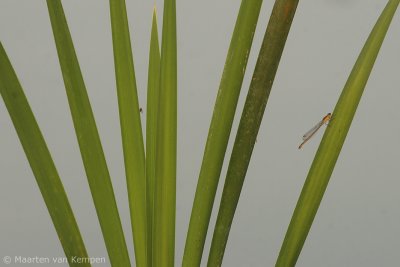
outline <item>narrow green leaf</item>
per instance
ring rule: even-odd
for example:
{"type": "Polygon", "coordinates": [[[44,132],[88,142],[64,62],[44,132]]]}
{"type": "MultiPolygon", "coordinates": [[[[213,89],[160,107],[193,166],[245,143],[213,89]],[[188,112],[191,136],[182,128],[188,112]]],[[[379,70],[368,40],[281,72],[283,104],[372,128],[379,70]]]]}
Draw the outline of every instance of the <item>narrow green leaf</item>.
{"type": "Polygon", "coordinates": [[[234,215],[240,195],[247,170],[264,112],[283,50],[297,6],[299,0],[276,0],[266,31],[246,100],[235,141],[228,169],[218,215],[211,246],[208,262],[208,266],[221,266],[225,249],[234,215]]]}
{"type": "Polygon", "coordinates": [[[357,60],[349,77],[333,112],[331,121],[325,132],[309,172],[294,212],[275,266],[284,267],[295,265],[311,226],[327,186],[350,126],[378,53],[392,19],[400,0],[390,0],[378,20],[368,38],[357,60]]]}
{"type": "Polygon", "coordinates": [[[136,263],[138,267],[147,266],[147,262],[146,253],[147,249],[146,240],[147,231],[146,210],[146,194],[145,157],[141,123],[140,116],[134,68],[129,31],[125,0],[110,0],[110,7],[112,31],[116,79],[118,96],[119,110],[124,156],[130,211],[136,263]]]}
{"type": "Polygon", "coordinates": [[[111,182],[109,173],[94,118],[73,44],[60,0],[47,0],[48,9],[60,63],[73,121],[84,165],[97,214],[100,224],[111,264],[114,266],[130,266],[130,262],[120,219],[111,182]]]}
{"type": "Polygon", "coordinates": [[[50,215],[68,261],[70,266],[91,266],[88,263],[79,264],[71,260],[75,257],[78,258],[88,258],[86,250],[66,194],[51,156],[41,132],[21,86],[3,47],[0,41],[0,91],[26,155],[50,215]]]}
{"type": "Polygon", "coordinates": [[[153,227],[154,207],[155,177],[156,156],[157,126],[160,86],[159,80],[160,70],[160,52],[158,36],[156,8],[154,8],[153,15],[150,45],[149,59],[148,76],[147,103],[147,112],[146,116],[147,120],[146,125],[146,162],[147,210],[147,254],[148,266],[152,266],[153,248],[153,227]]]}
{"type": "Polygon", "coordinates": [[[243,0],[241,4],[234,31],[232,37],[222,76],[210,126],[195,196],[186,241],[182,265],[186,267],[199,266],[200,264],[213,204],[221,170],[228,142],[233,120],[242,83],[260,10],[262,4],[262,0],[243,0]]]}
{"type": "Polygon", "coordinates": [[[157,144],[155,189],[153,247],[153,266],[157,267],[162,266],[174,266],[175,240],[176,178],[176,160],[177,138],[177,48],[176,25],[176,4],[175,0],[165,0],[164,5],[161,56],[160,77],[160,95],[157,128],[157,144]]]}

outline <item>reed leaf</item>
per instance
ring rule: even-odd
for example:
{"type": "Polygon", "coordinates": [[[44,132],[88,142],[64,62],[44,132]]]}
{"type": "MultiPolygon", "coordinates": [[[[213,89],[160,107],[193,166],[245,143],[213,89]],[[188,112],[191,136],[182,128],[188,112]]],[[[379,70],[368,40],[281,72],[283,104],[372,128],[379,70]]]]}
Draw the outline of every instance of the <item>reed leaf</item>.
{"type": "Polygon", "coordinates": [[[70,34],[62,5],[60,0],[47,0],[47,4],[59,59],[69,104],[81,154],[92,196],[101,228],[111,264],[114,266],[130,266],[130,262],[122,227],[108,170],[100,139],[95,122],[85,86],[70,34]]]}
{"type": "Polygon", "coordinates": [[[307,236],[325,191],[349,129],[375,61],[389,26],[400,0],[390,0],[380,16],[368,38],[353,68],[332,114],[332,118],[325,132],[310,169],[295,209],[283,243],[276,264],[279,267],[286,267],[295,265],[307,236]]]}
{"type": "Polygon", "coordinates": [[[242,84],[254,34],[263,0],[242,0],[235,27],[228,52],[221,80],[210,127],[197,186],[186,241],[182,264],[185,267],[200,266],[203,251],[209,223],[216,192],[229,137],[240,91],[242,84]]]}
{"type": "Polygon", "coordinates": [[[163,22],[161,52],[159,105],[158,109],[157,134],[156,176],[155,185],[153,247],[153,266],[157,267],[164,266],[174,266],[175,242],[176,189],[176,163],[177,141],[177,47],[176,24],[176,0],[165,0],[164,5],[163,22]]]}
{"type": "Polygon", "coordinates": [[[74,257],[84,259],[88,257],[80,232],[63,186],[51,156],[36,120],[21,86],[14,70],[1,43],[0,44],[0,92],[11,118],[34,175],[50,215],[67,259],[70,266],[90,266],[90,263],[78,263],[72,260],[74,257]]]}
{"type": "Polygon", "coordinates": [[[240,122],[229,164],[214,232],[208,260],[208,266],[221,266],[225,249],[233,219],[255,143],[264,112],[283,50],[297,6],[299,0],[277,0],[274,5],[261,48],[253,75],[240,122]]]}
{"type": "Polygon", "coordinates": [[[128,192],[131,222],[135,252],[136,266],[141,267],[147,266],[147,244],[146,191],[145,158],[142,129],[140,115],[134,67],[126,8],[125,4],[125,0],[110,0],[110,8],[115,68],[120,121],[124,156],[125,169],[128,192]]]}
{"type": "Polygon", "coordinates": [[[153,229],[154,207],[155,175],[156,157],[157,147],[156,143],[157,139],[157,124],[159,101],[160,88],[159,84],[160,62],[160,52],[158,36],[156,8],[154,7],[151,33],[149,59],[147,97],[146,128],[146,177],[147,209],[147,254],[148,266],[152,266],[153,256],[152,248],[153,246],[153,229]]]}

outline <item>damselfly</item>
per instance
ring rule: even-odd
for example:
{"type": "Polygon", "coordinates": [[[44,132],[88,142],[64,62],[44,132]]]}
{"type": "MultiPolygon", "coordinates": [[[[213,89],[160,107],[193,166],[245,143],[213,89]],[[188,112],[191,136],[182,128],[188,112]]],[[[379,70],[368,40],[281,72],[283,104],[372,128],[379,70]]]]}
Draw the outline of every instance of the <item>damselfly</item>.
{"type": "Polygon", "coordinates": [[[301,149],[304,144],[318,131],[323,124],[327,124],[330,120],[332,115],[330,114],[332,113],[329,113],[323,117],[321,121],[320,121],[313,127],[303,135],[303,141],[298,148],[301,149]]]}

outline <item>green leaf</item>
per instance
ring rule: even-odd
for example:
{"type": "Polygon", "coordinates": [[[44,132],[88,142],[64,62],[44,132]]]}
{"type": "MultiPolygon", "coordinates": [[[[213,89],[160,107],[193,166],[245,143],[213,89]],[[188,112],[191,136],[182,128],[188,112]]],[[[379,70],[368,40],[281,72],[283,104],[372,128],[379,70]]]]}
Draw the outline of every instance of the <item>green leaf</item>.
{"type": "Polygon", "coordinates": [[[295,265],[313,221],[325,191],[344,142],[363,92],[376,58],[389,26],[400,0],[390,0],[378,20],[368,38],[355,64],[332,114],[332,118],[326,130],[313,162],[310,169],[294,212],[277,260],[276,266],[283,267],[295,265]]]}
{"type": "Polygon", "coordinates": [[[177,48],[176,25],[176,4],[175,0],[165,0],[164,5],[161,55],[160,78],[160,95],[157,128],[157,144],[156,167],[155,196],[154,211],[153,252],[153,265],[157,267],[162,266],[174,266],[175,240],[176,171],[177,130],[177,48]]]}
{"type": "Polygon", "coordinates": [[[114,266],[130,266],[130,262],[124,236],[118,211],[108,169],[90,104],[70,34],[61,3],[59,0],[48,0],[47,3],[52,27],[68,99],[74,125],[83,161],[94,203],[102,231],[111,264],[114,266]]]}
{"type": "Polygon", "coordinates": [[[240,195],[256,139],[268,99],[283,50],[297,6],[299,0],[276,0],[266,31],[252,79],[241,118],[232,153],[228,169],[213,237],[208,262],[208,266],[221,266],[225,249],[234,215],[240,195]]]}
{"type": "Polygon", "coordinates": [[[147,251],[146,238],[147,232],[146,209],[146,188],[145,165],[145,157],[141,123],[138,100],[134,68],[129,31],[125,0],[110,0],[110,7],[112,31],[116,79],[117,85],[118,98],[120,121],[124,155],[126,177],[127,183],[132,229],[134,243],[136,264],[138,267],[147,266],[146,249],[147,251]]]}
{"type": "Polygon", "coordinates": [[[44,200],[70,266],[90,266],[89,262],[80,264],[72,261],[73,257],[82,258],[88,258],[86,250],[66,194],[51,156],[41,132],[21,86],[3,47],[0,42],[0,91],[26,155],[44,200]]]}
{"type": "Polygon", "coordinates": [[[241,4],[234,31],[232,37],[214,109],[200,172],[187,235],[182,265],[185,267],[198,266],[200,265],[202,255],[213,204],[221,170],[228,142],[233,120],[242,83],[260,10],[262,2],[262,0],[243,0],[241,4]]]}
{"type": "Polygon", "coordinates": [[[147,120],[146,125],[146,162],[147,210],[147,252],[148,266],[152,266],[153,256],[152,247],[153,249],[153,229],[154,207],[154,198],[156,174],[155,175],[156,165],[156,159],[157,123],[159,102],[160,86],[159,80],[160,70],[160,52],[158,36],[156,10],[154,7],[153,15],[150,45],[149,59],[148,78],[147,103],[147,112],[146,116],[147,120]]]}

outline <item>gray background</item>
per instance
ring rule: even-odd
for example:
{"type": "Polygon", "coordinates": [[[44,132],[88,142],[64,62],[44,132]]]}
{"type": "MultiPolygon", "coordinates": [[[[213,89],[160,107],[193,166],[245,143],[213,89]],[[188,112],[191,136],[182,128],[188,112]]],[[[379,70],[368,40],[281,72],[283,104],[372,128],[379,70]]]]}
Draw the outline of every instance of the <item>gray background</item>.
{"type": "MultiPolygon", "coordinates": [[[[224,259],[224,266],[273,266],[298,197],[322,134],[318,133],[300,152],[297,148],[302,135],[326,113],[332,111],[355,60],[386,1],[366,0],[326,0],[322,1],[300,1],[269,100],[231,232],[224,259]]],[[[400,117],[398,109],[400,77],[399,73],[400,17],[398,13],[394,18],[377,60],[323,200],[296,266],[397,266],[400,243],[399,177],[400,169],[400,117]]],[[[107,256],[91,198],[73,128],[57,57],[45,1],[0,0],[0,32],[1,40],[16,71],[41,128],[64,184],[90,256],[97,257],[107,256]]],[[[240,1],[225,0],[221,1],[177,1],[178,42],[178,160],[176,240],[176,266],[180,265],[194,193],[213,107],[240,1]]],[[[96,119],[111,174],[131,258],[134,263],[117,106],[108,1],[76,1],[63,1],[67,18],[96,119]]],[[[0,256],[64,256],[43,201],[4,104],[0,100],[0,210],[1,214],[0,241],[0,256]]],[[[149,35],[153,1],[127,1],[140,103],[145,108],[149,35]]],[[[245,95],[272,7],[272,1],[264,1],[237,111],[241,112],[245,95]]],[[[157,0],[160,23],[162,19],[162,2],[157,0]]],[[[236,131],[239,116],[235,116],[231,139],[236,131]]],[[[209,254],[210,233],[204,251],[204,258],[209,254]]],[[[208,232],[212,233],[216,210],[208,232]]],[[[216,199],[218,205],[221,191],[220,187],[216,199]]],[[[225,161],[221,182],[226,173],[225,161]]],[[[228,150],[229,156],[232,146],[231,141],[228,150]]]]}

